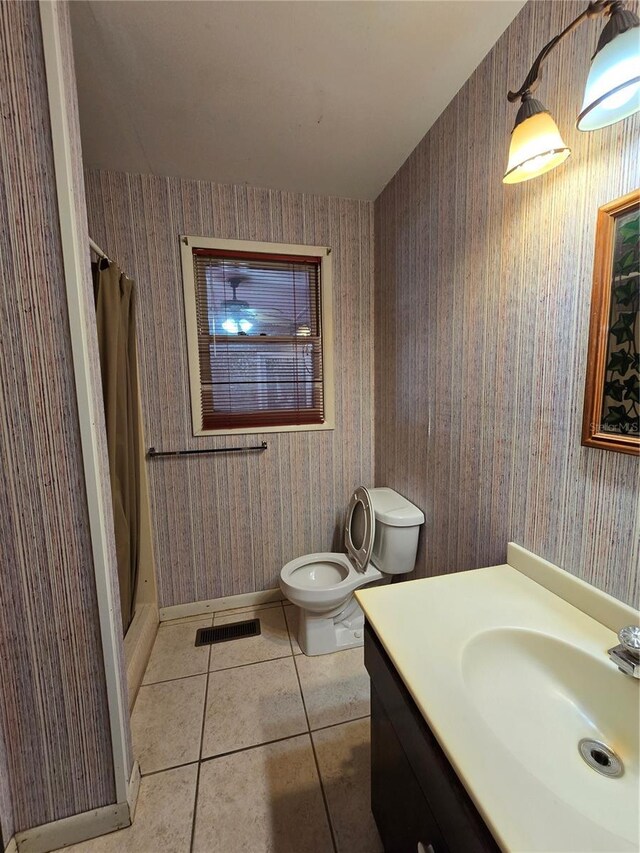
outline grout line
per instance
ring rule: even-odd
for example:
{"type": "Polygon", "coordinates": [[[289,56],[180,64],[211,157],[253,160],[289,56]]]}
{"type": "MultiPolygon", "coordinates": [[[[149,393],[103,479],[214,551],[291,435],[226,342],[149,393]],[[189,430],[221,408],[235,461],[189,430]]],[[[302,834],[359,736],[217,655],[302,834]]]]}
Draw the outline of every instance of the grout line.
{"type": "Polygon", "coordinates": [[[289,626],[286,616],[284,605],[282,605],[282,610],[288,637],[291,650],[291,654],[295,657],[295,653],[293,647],[293,643],[289,626]]]}
{"type": "Polygon", "coordinates": [[[140,688],[153,686],[159,684],[169,683],[173,681],[182,680],[209,674],[214,672],[218,673],[263,663],[267,663],[274,660],[282,660],[293,656],[287,653],[276,658],[267,658],[242,664],[226,667],[220,669],[208,670],[183,676],[179,676],[141,684],[140,688]]]}
{"type": "Polygon", "coordinates": [[[214,614],[213,621],[214,627],[222,623],[215,621],[219,618],[224,618],[235,617],[239,620],[247,614],[252,613],[254,618],[259,618],[260,613],[268,610],[272,610],[278,607],[282,607],[282,602],[273,602],[268,604],[255,607],[250,607],[237,612],[227,611],[220,611],[214,614]]]}
{"type": "Polygon", "coordinates": [[[272,609],[279,606],[283,606],[281,599],[277,601],[269,602],[257,605],[238,608],[234,609],[215,611],[214,616],[224,617],[227,616],[240,615],[244,612],[252,611],[259,612],[263,610],[272,609]]]}
{"type": "Polygon", "coordinates": [[[192,823],[190,845],[190,853],[192,853],[194,844],[196,823],[199,788],[204,732],[206,719],[209,683],[209,670],[212,646],[210,644],[207,666],[207,676],[205,690],[204,699],[198,756],[199,757],[197,770],[192,823]]]}
{"type": "Polygon", "coordinates": [[[144,778],[166,772],[200,763],[204,763],[228,756],[256,749],[268,745],[307,735],[312,735],[326,730],[332,728],[348,724],[354,722],[369,719],[370,715],[362,716],[324,726],[308,731],[299,732],[271,740],[233,749],[226,752],[210,756],[204,756],[194,761],[185,762],[177,765],[173,765],[148,772],[141,772],[141,777],[144,778]]]}
{"type": "Polygon", "coordinates": [[[309,730],[311,734],[312,734],[326,730],[332,728],[339,726],[348,724],[352,722],[364,720],[370,718],[370,714],[364,715],[321,726],[317,728],[309,730]]]}
{"type": "Polygon", "coordinates": [[[198,764],[198,759],[194,760],[196,761],[191,761],[178,764],[147,772],[141,772],[141,778],[147,778],[151,776],[181,768],[189,766],[198,764]]]}
{"type": "Polygon", "coordinates": [[[203,763],[257,749],[266,746],[282,742],[303,736],[307,736],[311,733],[307,730],[295,733],[271,740],[237,748],[221,753],[214,755],[202,757],[199,763],[203,763]]]}
{"type": "Polygon", "coordinates": [[[201,617],[187,617],[185,621],[180,620],[167,622],[160,622],[158,626],[158,631],[162,627],[166,628],[175,627],[183,627],[203,623],[211,622],[210,628],[212,626],[213,620],[213,616],[205,616],[201,617]]]}
{"type": "MultiPolygon", "coordinates": [[[[318,727],[312,731],[293,646],[291,632],[287,621],[283,602],[273,603],[273,607],[280,607],[284,620],[291,653],[275,658],[270,658],[216,670],[210,670],[213,644],[209,646],[207,671],[141,685],[141,688],[206,675],[206,680],[198,756],[197,762],[187,762],[147,773],[141,773],[142,778],[197,763],[196,783],[194,797],[190,847],[192,853],[195,837],[201,766],[204,761],[210,761],[280,742],[307,735],[309,739],[331,837],[334,853],[338,853],[336,838],[323,780],[312,733],[321,731],[351,722],[368,718],[370,714],[318,727]],[[232,750],[213,756],[203,757],[204,735],[206,720],[209,684],[211,672],[220,672],[288,658],[292,657],[306,721],[307,730],[296,734],[232,750]]],[[[215,613],[210,623],[215,623],[215,613]]],[[[187,622],[181,624],[194,624],[187,622]]]]}
{"type": "Polygon", "coordinates": [[[296,653],[293,646],[292,633],[287,619],[286,612],[286,606],[293,608],[295,606],[291,604],[285,605],[283,602],[282,607],[283,611],[285,620],[285,625],[287,629],[288,634],[291,647],[292,654],[294,657],[299,656],[304,654],[301,649],[298,641],[296,636],[296,641],[298,644],[299,651],[296,653]]]}
{"type": "Polygon", "coordinates": [[[209,670],[209,674],[214,672],[218,673],[245,667],[269,662],[271,661],[280,660],[292,657],[292,653],[286,653],[277,657],[263,659],[246,663],[218,669],[209,670]]]}
{"type": "Polygon", "coordinates": [[[303,691],[300,677],[295,658],[293,655],[294,665],[295,671],[300,693],[301,699],[303,706],[304,711],[307,724],[307,728],[308,732],[311,732],[310,722],[303,691]]]}
{"type": "Polygon", "coordinates": [[[217,616],[235,615],[235,611],[259,610],[268,609],[279,606],[283,606],[287,599],[281,599],[270,602],[266,602],[252,606],[248,604],[246,607],[205,611],[199,614],[193,614],[192,616],[178,617],[172,619],[164,620],[160,619],[158,625],[161,626],[171,626],[181,624],[187,624],[191,621],[203,620],[217,616]]]}
{"type": "Polygon", "coordinates": [[[273,658],[267,658],[242,664],[239,664],[219,669],[208,670],[183,676],[177,676],[173,678],[159,679],[161,680],[141,684],[140,688],[161,684],[168,683],[172,681],[181,680],[202,675],[207,675],[212,672],[222,672],[277,660],[285,659],[293,656],[293,653],[287,653],[273,658]]]}
{"type": "Polygon", "coordinates": [[[173,681],[182,680],[208,674],[207,669],[205,671],[194,673],[187,675],[181,676],[177,676],[173,678],[168,678],[150,682],[143,683],[140,685],[140,689],[146,687],[153,686],[158,684],[162,684],[169,683],[173,681]]]}
{"type": "MultiPolygon", "coordinates": [[[[140,685],[140,689],[158,684],[163,684],[178,680],[182,680],[203,675],[208,675],[212,672],[221,672],[267,662],[295,656],[293,650],[291,639],[285,619],[285,626],[287,629],[287,635],[291,651],[277,657],[271,658],[267,658],[242,664],[239,664],[214,670],[208,669],[204,671],[182,676],[177,676],[173,678],[168,678],[150,682],[144,682],[140,685]]],[[[211,665],[212,644],[209,646],[208,667],[211,665]]]]}
{"type": "Polygon", "coordinates": [[[301,682],[296,662],[296,656],[293,656],[294,665],[305,715],[307,721],[308,733],[322,797],[324,805],[331,837],[334,853],[338,852],[334,829],[329,809],[328,802],[321,774],[315,746],[311,734],[311,730],[309,718],[301,682]]]}

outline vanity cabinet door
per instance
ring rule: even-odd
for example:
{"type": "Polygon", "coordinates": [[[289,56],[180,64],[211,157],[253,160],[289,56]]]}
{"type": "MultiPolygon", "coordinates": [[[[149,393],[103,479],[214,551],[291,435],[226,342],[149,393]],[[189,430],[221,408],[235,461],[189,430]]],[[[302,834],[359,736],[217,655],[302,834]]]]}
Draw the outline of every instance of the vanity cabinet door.
{"type": "Polygon", "coordinates": [[[385,853],[447,853],[448,849],[442,839],[435,819],[418,783],[391,722],[373,686],[371,692],[371,727],[372,809],[384,847],[385,853]]]}
{"type": "Polygon", "coordinates": [[[387,842],[382,827],[393,826],[393,811],[387,803],[397,801],[397,824],[407,822],[407,841],[402,835],[402,843],[414,846],[385,847],[385,853],[424,853],[417,845],[421,843],[426,853],[446,851],[453,853],[496,853],[499,848],[387,655],[371,626],[367,624],[365,630],[365,664],[371,678],[372,690],[372,750],[390,750],[393,756],[372,764],[372,802],[372,810],[386,846],[387,842]],[[411,805],[404,811],[400,800],[404,797],[411,805]],[[394,746],[384,747],[382,741],[394,746]]]}

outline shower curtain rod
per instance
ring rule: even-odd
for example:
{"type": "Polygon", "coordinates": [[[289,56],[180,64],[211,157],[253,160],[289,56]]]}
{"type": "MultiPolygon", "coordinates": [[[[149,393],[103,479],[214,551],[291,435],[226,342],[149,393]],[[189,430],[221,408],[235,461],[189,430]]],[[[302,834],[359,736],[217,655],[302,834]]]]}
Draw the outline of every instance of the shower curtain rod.
{"type": "Polygon", "coordinates": [[[89,238],[89,243],[91,250],[101,258],[111,261],[106,254],[95,242],[90,236],[89,238]]]}

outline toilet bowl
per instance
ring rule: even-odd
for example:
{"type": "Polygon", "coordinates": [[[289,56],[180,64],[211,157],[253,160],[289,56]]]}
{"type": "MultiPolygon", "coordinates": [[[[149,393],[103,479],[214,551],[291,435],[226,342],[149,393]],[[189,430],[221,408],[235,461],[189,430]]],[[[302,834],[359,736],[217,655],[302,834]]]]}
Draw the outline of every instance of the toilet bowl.
{"type": "Polygon", "coordinates": [[[325,552],[303,556],[292,561],[283,568],[280,577],[280,589],[292,603],[311,612],[322,613],[342,608],[358,587],[383,579],[383,574],[370,563],[365,570],[361,572],[356,570],[346,554],[328,553],[325,552]]]}
{"type": "Polygon", "coordinates": [[[411,571],[415,563],[419,527],[424,521],[423,513],[398,493],[388,488],[368,489],[359,486],[351,496],[345,527],[345,553],[324,552],[305,555],[290,561],[280,571],[280,587],[287,599],[299,608],[298,643],[306,655],[319,655],[363,644],[364,616],[353,594],[359,587],[390,581],[392,575],[411,571]]]}

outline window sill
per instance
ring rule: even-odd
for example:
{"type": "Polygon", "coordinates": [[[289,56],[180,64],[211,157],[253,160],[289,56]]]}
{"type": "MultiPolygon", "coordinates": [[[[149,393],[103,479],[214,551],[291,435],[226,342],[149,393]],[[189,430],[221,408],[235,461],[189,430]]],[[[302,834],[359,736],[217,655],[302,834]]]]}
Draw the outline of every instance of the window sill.
{"type": "Polygon", "coordinates": [[[328,421],[322,424],[279,426],[266,427],[264,426],[254,428],[248,427],[232,428],[212,430],[194,430],[192,434],[196,437],[200,437],[220,435],[257,435],[271,433],[284,433],[297,432],[320,431],[329,431],[335,429],[335,424],[328,421]]]}

